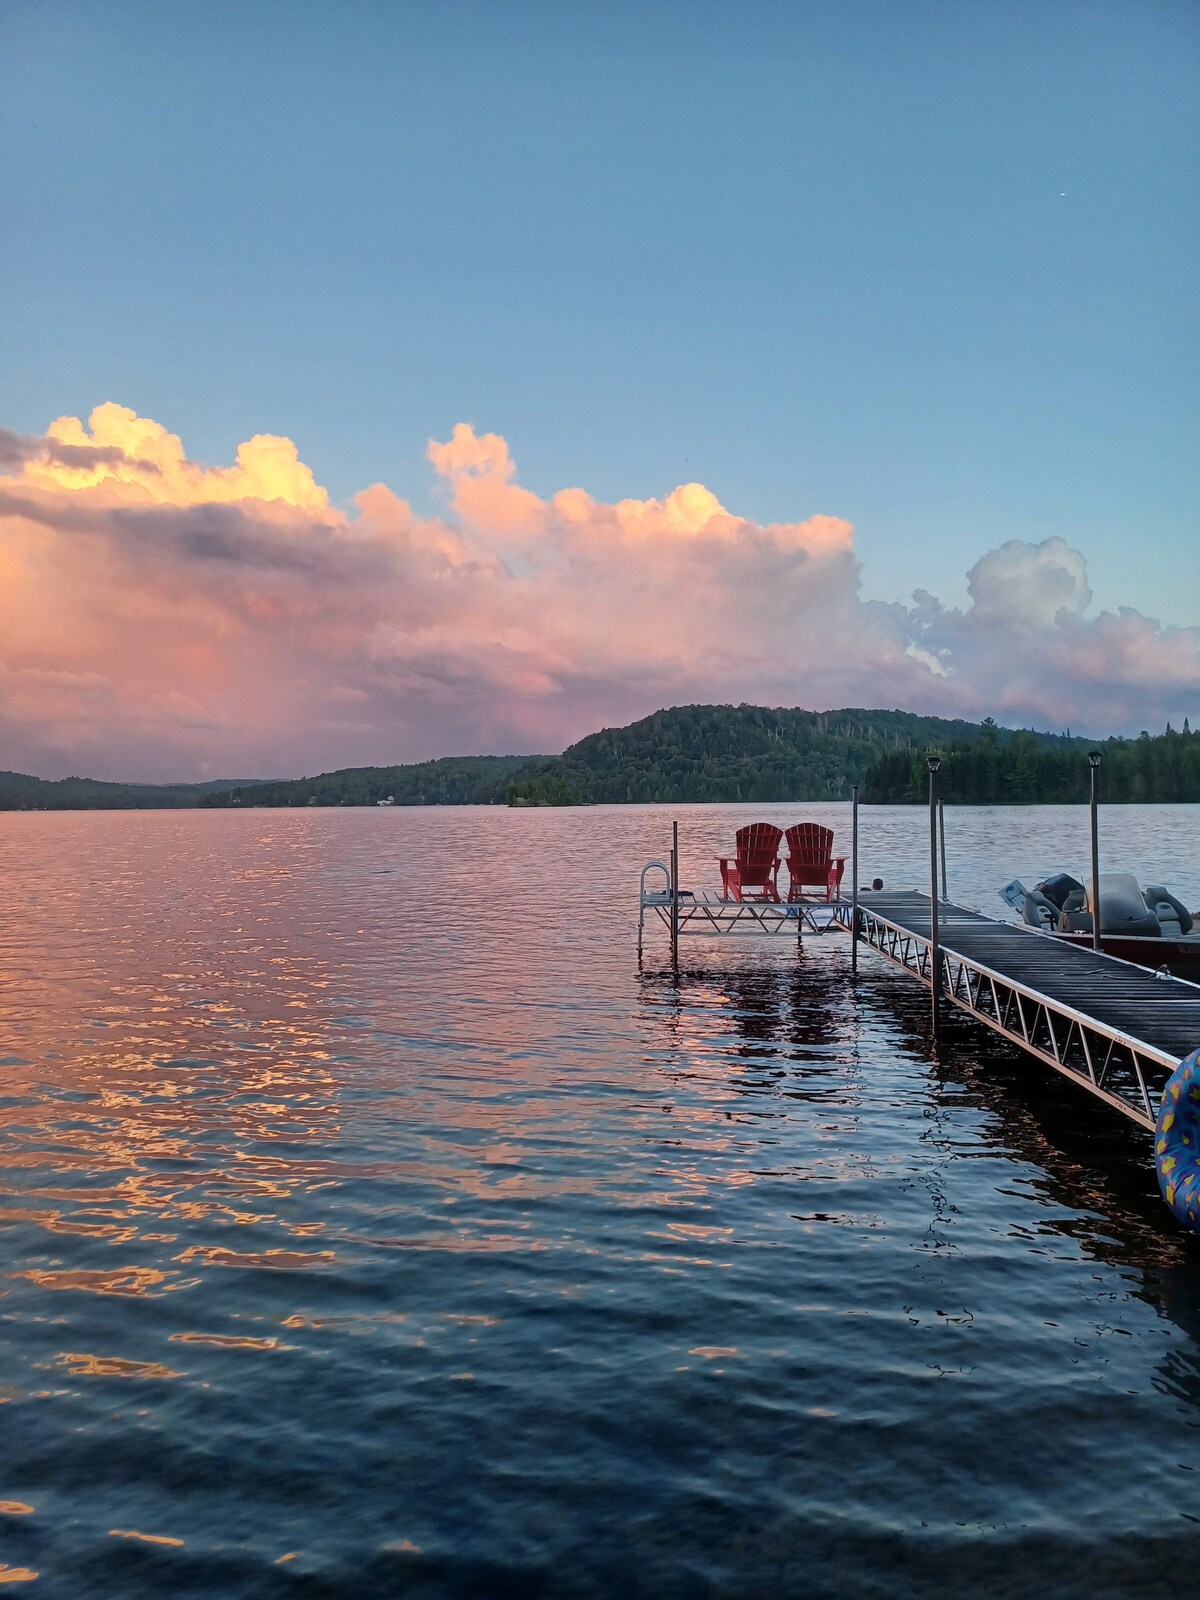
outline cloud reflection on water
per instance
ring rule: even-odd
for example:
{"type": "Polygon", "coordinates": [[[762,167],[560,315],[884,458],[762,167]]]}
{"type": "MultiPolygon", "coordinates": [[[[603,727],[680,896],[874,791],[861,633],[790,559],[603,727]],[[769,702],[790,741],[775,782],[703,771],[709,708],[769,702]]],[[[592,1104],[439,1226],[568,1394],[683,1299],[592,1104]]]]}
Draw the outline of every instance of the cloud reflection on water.
{"type": "MultiPolygon", "coordinates": [[[[1194,1422],[1200,1391],[1189,1254],[1163,1214],[1131,1134],[954,1028],[949,1060],[930,1062],[919,994],[874,970],[853,981],[839,940],[795,950],[694,951],[682,978],[635,967],[629,862],[652,853],[664,813],[16,818],[0,829],[0,945],[12,1047],[0,1109],[0,1220],[8,1251],[1,1324],[10,1343],[11,1495],[61,1508],[21,1557],[32,1571],[70,1571],[75,1593],[121,1594],[94,1558],[109,1529],[169,1529],[199,1565],[236,1546],[247,1565],[221,1582],[249,1592],[289,1552],[334,1584],[396,1591],[398,1559],[433,1562],[432,1593],[478,1593],[485,1559],[531,1594],[545,1562],[581,1573],[580,1593],[613,1592],[600,1526],[624,1527],[637,1566],[667,1594],[685,1548],[733,1589],[750,1575],[761,1593],[797,1560],[831,1583],[844,1569],[828,1528],[849,1517],[878,1568],[898,1536],[917,1580],[964,1535],[1007,1520],[1016,1574],[1040,1572],[1032,1529],[1064,1553],[1085,1526],[1089,1560],[1113,1557],[1107,1538],[1155,1538],[1140,1509],[1168,1490],[1162,1431],[1194,1422]],[[404,908],[432,882],[440,895],[416,936],[404,908]],[[1104,1451],[1115,1427],[1124,1442],[1120,1464],[1104,1451]],[[571,885],[592,885],[585,917],[571,885]],[[1149,1498],[1129,1501],[1131,1471],[1149,1498]]],[[[694,858],[733,821],[720,810],[690,819],[694,858]]]]}

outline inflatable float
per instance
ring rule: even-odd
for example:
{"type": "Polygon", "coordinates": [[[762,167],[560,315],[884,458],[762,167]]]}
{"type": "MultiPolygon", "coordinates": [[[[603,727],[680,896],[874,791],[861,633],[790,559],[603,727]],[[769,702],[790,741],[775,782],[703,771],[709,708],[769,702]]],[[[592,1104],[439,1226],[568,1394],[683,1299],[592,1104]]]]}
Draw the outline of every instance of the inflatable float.
{"type": "Polygon", "coordinates": [[[1156,1125],[1155,1160],[1159,1185],[1164,1198],[1179,1222],[1192,1231],[1200,1232],[1200,1052],[1199,1048],[1186,1057],[1172,1075],[1164,1090],[1156,1125]]]}

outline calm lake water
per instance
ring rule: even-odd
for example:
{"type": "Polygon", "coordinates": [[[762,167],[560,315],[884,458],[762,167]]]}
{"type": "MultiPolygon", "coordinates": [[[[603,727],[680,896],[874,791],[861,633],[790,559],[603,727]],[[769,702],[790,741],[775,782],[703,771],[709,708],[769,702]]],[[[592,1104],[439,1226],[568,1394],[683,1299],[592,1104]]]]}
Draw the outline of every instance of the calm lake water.
{"type": "MultiPolygon", "coordinates": [[[[922,994],[867,953],[855,983],[844,938],[811,939],[804,950],[688,943],[677,983],[654,930],[641,975],[635,959],[637,870],[681,823],[685,884],[710,886],[745,808],[651,807],[568,811],[471,809],[0,815],[0,1579],[51,1596],[763,1597],[1160,1596],[1191,1580],[1200,1547],[1200,1252],[1159,1201],[1144,1134],[962,1021],[950,1023],[945,1060],[931,1063],[922,994]]],[[[1002,915],[996,886],[1087,862],[1085,808],[948,812],[951,895],[1002,915]]],[[[1200,906],[1200,807],[1110,809],[1102,853],[1200,906]]],[[[863,810],[863,872],[897,887],[924,883],[927,855],[920,810],[863,810]]],[[[755,816],[828,820],[848,845],[848,808],[757,808],[755,816]]]]}

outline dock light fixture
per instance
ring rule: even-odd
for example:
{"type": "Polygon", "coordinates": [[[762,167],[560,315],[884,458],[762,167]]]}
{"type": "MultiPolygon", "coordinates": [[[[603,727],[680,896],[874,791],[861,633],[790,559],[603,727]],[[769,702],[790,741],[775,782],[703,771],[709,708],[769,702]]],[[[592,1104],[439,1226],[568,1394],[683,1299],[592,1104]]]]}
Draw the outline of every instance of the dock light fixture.
{"type": "Polygon", "coordinates": [[[1091,902],[1092,922],[1092,947],[1097,952],[1101,952],[1099,868],[1098,831],[1098,774],[1103,754],[1098,750],[1092,750],[1088,754],[1090,785],[1091,880],[1092,884],[1091,902]]]}
{"type": "Polygon", "coordinates": [[[929,778],[930,838],[930,953],[931,1019],[935,1053],[939,1042],[939,998],[941,983],[941,965],[939,941],[938,896],[938,824],[937,777],[941,764],[940,755],[928,755],[925,763],[929,778]]]}

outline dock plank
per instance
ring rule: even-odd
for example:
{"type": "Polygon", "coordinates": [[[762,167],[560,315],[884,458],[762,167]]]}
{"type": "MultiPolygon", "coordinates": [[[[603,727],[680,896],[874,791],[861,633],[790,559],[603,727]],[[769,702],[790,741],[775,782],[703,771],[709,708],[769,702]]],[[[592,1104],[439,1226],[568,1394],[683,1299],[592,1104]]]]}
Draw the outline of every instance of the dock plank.
{"type": "MultiPolygon", "coordinates": [[[[940,902],[938,916],[941,948],[983,965],[1148,1046],[1181,1059],[1200,1045],[1200,987],[1177,979],[1161,979],[1147,969],[951,903],[940,902]]],[[[930,937],[929,898],[914,890],[863,893],[860,905],[924,940],[930,937]]]]}

